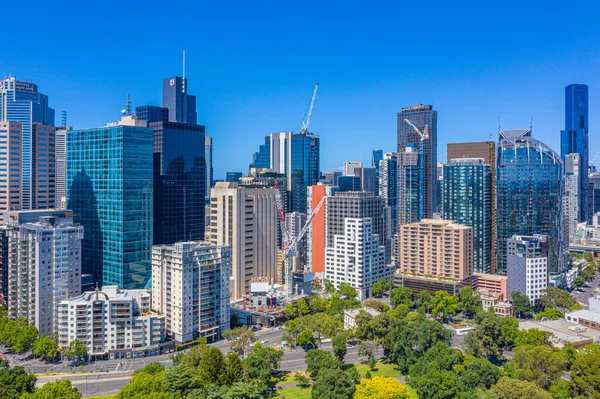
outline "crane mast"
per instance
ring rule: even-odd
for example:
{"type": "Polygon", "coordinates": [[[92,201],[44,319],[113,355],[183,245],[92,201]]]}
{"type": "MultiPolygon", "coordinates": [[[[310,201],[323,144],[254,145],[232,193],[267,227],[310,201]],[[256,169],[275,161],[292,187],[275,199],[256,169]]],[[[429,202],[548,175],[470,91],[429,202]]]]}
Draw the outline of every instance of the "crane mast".
{"type": "Polygon", "coordinates": [[[316,98],[319,83],[317,82],[316,82],[308,112],[306,119],[306,122],[302,121],[302,126],[301,133],[305,133],[307,132],[309,127],[313,109],[316,98]]]}

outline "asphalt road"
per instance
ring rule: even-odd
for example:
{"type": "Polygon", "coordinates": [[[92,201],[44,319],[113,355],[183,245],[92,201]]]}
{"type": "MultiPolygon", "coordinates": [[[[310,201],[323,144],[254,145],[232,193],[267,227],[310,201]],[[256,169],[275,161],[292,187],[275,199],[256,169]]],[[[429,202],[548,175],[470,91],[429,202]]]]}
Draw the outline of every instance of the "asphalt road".
{"type": "Polygon", "coordinates": [[[571,294],[584,309],[588,309],[589,303],[590,294],[594,294],[596,289],[600,283],[600,274],[596,272],[596,275],[593,281],[589,283],[587,287],[583,286],[584,292],[579,292],[575,290],[572,291],[571,294]]]}

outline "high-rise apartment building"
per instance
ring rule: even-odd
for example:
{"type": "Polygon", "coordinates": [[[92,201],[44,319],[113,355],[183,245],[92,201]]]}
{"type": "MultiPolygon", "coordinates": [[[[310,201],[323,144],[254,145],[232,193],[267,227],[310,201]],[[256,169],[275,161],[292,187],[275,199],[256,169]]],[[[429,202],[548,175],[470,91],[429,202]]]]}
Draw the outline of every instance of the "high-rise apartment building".
{"type": "Polygon", "coordinates": [[[179,122],[193,125],[197,125],[196,96],[188,94],[188,83],[187,78],[183,77],[175,76],[173,77],[163,79],[163,98],[162,103],[163,107],[168,109],[168,117],[170,122],[179,122]]]}
{"type": "Polygon", "coordinates": [[[582,191],[580,187],[581,180],[579,174],[581,170],[580,165],[581,158],[578,153],[567,154],[564,160],[565,174],[564,180],[565,184],[563,201],[564,211],[568,228],[568,236],[570,241],[575,240],[576,230],[580,215],[579,208],[581,204],[579,196],[582,191]]]}
{"type": "MultiPolygon", "coordinates": [[[[437,139],[437,111],[430,105],[417,104],[407,108],[403,108],[397,117],[398,154],[404,154],[409,144],[412,144],[417,149],[422,139],[422,135],[428,136],[424,141],[422,169],[424,174],[423,179],[423,196],[419,201],[423,203],[423,218],[430,218],[437,208],[436,197],[437,139]]],[[[403,168],[404,160],[401,156],[399,168],[403,168]]],[[[412,221],[404,220],[400,217],[401,223],[409,223],[412,221]]]]}
{"type": "Polygon", "coordinates": [[[386,206],[390,207],[391,219],[391,228],[392,234],[397,233],[399,228],[398,219],[399,192],[398,159],[398,154],[394,153],[386,153],[383,159],[379,163],[379,196],[384,198],[386,206]]]}
{"type": "Polygon", "coordinates": [[[561,131],[561,157],[564,163],[568,154],[578,153],[580,157],[579,170],[578,176],[580,180],[579,185],[580,193],[578,194],[579,200],[579,212],[578,221],[587,221],[587,196],[589,157],[589,140],[588,135],[589,131],[588,108],[588,86],[581,84],[572,84],[565,87],[565,129],[561,131]]]}
{"type": "Polygon", "coordinates": [[[564,181],[562,160],[553,150],[543,143],[531,137],[531,130],[520,130],[500,131],[500,140],[498,144],[496,191],[497,219],[497,274],[506,274],[507,249],[507,240],[514,235],[530,236],[534,234],[544,234],[549,236],[549,274],[560,274],[567,266],[568,245],[566,225],[563,216],[563,199],[564,181]]]}
{"type": "Polygon", "coordinates": [[[131,124],[112,124],[104,127],[70,131],[67,137],[67,208],[73,210],[74,220],[85,227],[85,237],[83,241],[83,273],[92,275],[97,284],[114,285],[125,288],[144,288],[148,283],[151,272],[151,256],[153,229],[153,130],[145,127],[146,123],[127,115],[119,122],[131,124]]]}
{"type": "Polygon", "coordinates": [[[399,241],[399,272],[404,273],[411,273],[415,275],[433,278],[442,278],[463,281],[471,277],[473,270],[473,228],[454,223],[448,220],[441,220],[425,219],[419,222],[400,226],[399,241]]]}
{"type": "Polygon", "coordinates": [[[34,166],[36,146],[34,138],[34,130],[33,123],[38,123],[49,126],[55,126],[55,111],[48,106],[48,96],[39,92],[36,83],[21,81],[11,77],[0,81],[0,121],[7,122],[20,122],[22,131],[21,177],[22,209],[33,209],[35,170],[34,166]]]}
{"type": "Polygon", "coordinates": [[[90,291],[60,302],[58,318],[60,327],[58,334],[58,345],[66,348],[75,338],[83,342],[88,350],[88,354],[95,357],[130,358],[133,352],[145,356],[152,352],[158,355],[161,351],[161,345],[165,340],[165,315],[154,314],[150,310],[151,294],[145,290],[123,290],[115,286],[105,286],[100,290],[90,291]]]}
{"type": "Polygon", "coordinates": [[[363,166],[362,162],[358,161],[350,161],[348,162],[344,162],[343,167],[343,176],[361,176],[355,172],[359,169],[363,167],[363,166]]]}
{"type": "Polygon", "coordinates": [[[218,182],[211,191],[210,242],[214,245],[231,246],[231,299],[238,299],[249,293],[250,285],[250,280],[254,277],[276,278],[277,236],[277,213],[275,201],[275,189],[271,188],[240,185],[236,183],[230,183],[218,182]]]}
{"type": "Polygon", "coordinates": [[[212,186],[213,178],[213,150],[212,137],[208,136],[205,136],[205,148],[206,174],[205,197],[205,201],[207,204],[210,203],[210,190],[212,186]]]}
{"type": "MultiPolygon", "coordinates": [[[[310,225],[306,234],[307,246],[307,259],[306,270],[322,274],[325,270],[325,264],[326,220],[327,198],[325,202],[315,215],[310,225]]],[[[307,188],[307,205],[306,214],[311,215],[324,197],[330,197],[338,191],[338,187],[325,185],[322,182],[307,188]]]]}
{"type": "Polygon", "coordinates": [[[588,178],[587,195],[587,217],[588,219],[587,224],[592,224],[592,218],[594,214],[600,212],[600,172],[591,172],[588,178]]]}
{"type": "Polygon", "coordinates": [[[33,161],[32,178],[32,194],[31,201],[32,209],[50,209],[55,207],[55,189],[56,175],[55,152],[55,127],[36,123],[32,123],[32,140],[33,150],[32,157],[33,161]]]}
{"type": "MultiPolygon", "coordinates": [[[[428,187],[425,182],[426,173],[425,168],[425,139],[417,144],[413,143],[407,143],[403,153],[399,154],[399,211],[398,220],[400,225],[417,222],[428,217],[425,206],[427,201],[425,198],[426,194],[426,187],[428,187]]],[[[432,213],[428,215],[431,217],[432,213]]]]}
{"type": "Polygon", "coordinates": [[[472,227],[473,231],[473,237],[474,271],[478,273],[490,273],[492,261],[492,190],[491,167],[481,158],[457,158],[451,160],[449,164],[444,166],[443,179],[443,192],[442,199],[443,219],[452,221],[459,224],[472,227]]]}
{"type": "Polygon", "coordinates": [[[453,159],[462,158],[482,158],[485,164],[490,165],[491,177],[492,218],[492,234],[491,257],[491,273],[496,273],[496,231],[497,233],[496,221],[496,142],[492,141],[486,141],[482,142],[473,142],[451,143],[447,143],[447,163],[450,163],[453,159]]]}
{"type": "Polygon", "coordinates": [[[535,235],[531,236],[520,236],[516,235],[507,240],[507,262],[508,292],[512,297],[512,292],[517,291],[527,296],[532,304],[538,305],[540,296],[543,294],[548,285],[549,261],[548,257],[549,245],[548,237],[545,235],[535,235]]]}
{"type": "Polygon", "coordinates": [[[8,311],[11,318],[25,317],[38,329],[40,335],[47,336],[57,335],[59,331],[58,318],[58,306],[60,302],[81,293],[82,241],[84,234],[84,227],[73,224],[72,211],[35,210],[33,211],[12,211],[4,214],[4,220],[6,224],[8,277],[8,311]]]}
{"type": "Polygon", "coordinates": [[[0,304],[8,310],[8,271],[9,267],[8,260],[8,239],[6,225],[0,225],[0,304]]]}
{"type": "Polygon", "coordinates": [[[231,249],[227,246],[218,246],[203,242],[183,242],[172,245],[158,245],[153,247],[152,258],[152,310],[164,315],[166,319],[166,336],[179,344],[194,340],[200,337],[206,337],[209,342],[220,339],[223,332],[230,328],[230,311],[229,307],[230,287],[231,249]]]}
{"type": "Polygon", "coordinates": [[[359,294],[360,300],[370,296],[372,285],[380,279],[388,279],[393,275],[394,267],[385,265],[385,246],[380,245],[379,236],[373,233],[372,218],[345,218],[343,233],[334,235],[334,239],[326,249],[325,278],[336,287],[345,282],[351,285],[359,294]]]}
{"type": "Polygon", "coordinates": [[[61,209],[65,209],[66,207],[66,137],[69,131],[73,129],[69,127],[57,129],[55,132],[55,207],[61,209]]]}
{"type": "Polygon", "coordinates": [[[0,152],[5,154],[0,160],[0,169],[4,172],[0,179],[0,217],[6,212],[12,210],[21,210],[21,173],[22,169],[21,165],[21,146],[22,124],[19,122],[0,122],[0,152]]]}

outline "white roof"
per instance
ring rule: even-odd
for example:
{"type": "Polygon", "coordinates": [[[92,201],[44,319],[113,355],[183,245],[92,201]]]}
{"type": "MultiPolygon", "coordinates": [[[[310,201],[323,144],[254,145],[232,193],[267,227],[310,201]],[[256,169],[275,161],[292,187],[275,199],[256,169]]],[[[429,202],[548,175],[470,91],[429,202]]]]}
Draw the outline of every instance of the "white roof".
{"type": "Polygon", "coordinates": [[[600,313],[592,311],[586,310],[580,310],[572,312],[566,314],[566,316],[574,317],[579,319],[580,318],[598,323],[600,323],[600,313]]]}

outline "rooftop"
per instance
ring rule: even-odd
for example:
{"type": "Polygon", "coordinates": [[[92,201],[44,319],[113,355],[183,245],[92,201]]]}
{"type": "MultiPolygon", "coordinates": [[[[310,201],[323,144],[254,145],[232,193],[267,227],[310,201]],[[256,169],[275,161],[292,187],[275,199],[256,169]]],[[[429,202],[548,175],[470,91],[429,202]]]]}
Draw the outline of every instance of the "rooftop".
{"type": "Polygon", "coordinates": [[[573,317],[580,318],[598,323],[600,323],[600,313],[595,312],[587,310],[577,310],[579,311],[570,312],[565,315],[565,316],[569,316],[573,317]]]}
{"type": "Polygon", "coordinates": [[[352,317],[356,317],[360,312],[360,311],[364,311],[368,313],[372,316],[377,316],[381,314],[380,312],[374,309],[367,307],[362,307],[364,308],[344,310],[344,314],[350,315],[348,316],[352,317]]]}
{"type": "Polygon", "coordinates": [[[559,348],[568,342],[577,347],[585,345],[600,340],[600,331],[586,329],[583,331],[575,331],[577,326],[563,319],[559,319],[555,320],[538,321],[530,320],[519,323],[519,328],[525,330],[536,328],[540,330],[550,332],[555,336],[551,338],[551,340],[554,346],[559,348]]]}

